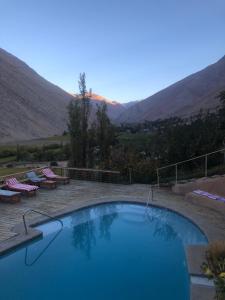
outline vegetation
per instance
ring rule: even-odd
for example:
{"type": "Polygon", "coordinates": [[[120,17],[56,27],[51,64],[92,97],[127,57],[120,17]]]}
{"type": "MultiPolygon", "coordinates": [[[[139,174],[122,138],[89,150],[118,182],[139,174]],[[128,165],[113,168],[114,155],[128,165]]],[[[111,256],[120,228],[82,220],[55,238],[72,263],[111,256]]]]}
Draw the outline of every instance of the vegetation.
{"type": "Polygon", "coordinates": [[[87,93],[86,84],[85,73],[81,73],[79,83],[80,97],[75,101],[72,99],[68,108],[69,117],[68,128],[70,136],[71,152],[71,160],[70,162],[71,166],[83,167],[87,167],[87,157],[89,142],[88,129],[88,125],[90,114],[90,101],[89,96],[87,93]]]}
{"type": "Polygon", "coordinates": [[[92,95],[87,93],[85,74],[83,72],[80,76],[79,85],[80,95],[76,101],[72,100],[68,108],[69,120],[68,125],[68,129],[70,137],[71,154],[70,165],[74,167],[80,167],[84,168],[89,167],[97,167],[106,168],[109,166],[110,154],[110,148],[115,142],[115,138],[114,129],[107,115],[107,105],[104,103],[97,107],[96,117],[92,122],[90,116],[90,109],[91,109],[89,97],[92,95]]]}
{"type": "Polygon", "coordinates": [[[8,175],[17,173],[24,172],[28,170],[29,170],[29,168],[23,167],[19,167],[15,168],[0,168],[0,177],[8,175]]]}
{"type": "MultiPolygon", "coordinates": [[[[135,125],[123,124],[119,129],[118,140],[118,144],[114,146],[111,152],[111,167],[126,169],[131,168],[133,172],[133,179],[137,182],[150,182],[156,180],[156,168],[160,166],[178,162],[210,152],[225,146],[225,92],[221,92],[219,96],[221,103],[221,108],[213,113],[204,113],[200,111],[199,114],[188,119],[172,118],[164,120],[158,120],[151,122],[145,122],[141,124],[133,124],[135,125]]],[[[179,178],[183,177],[185,179],[188,175],[197,176],[204,176],[204,159],[199,159],[179,167],[179,178]]],[[[214,154],[213,160],[208,159],[208,169],[224,173],[224,157],[224,153],[214,154]],[[219,164],[223,168],[216,169],[219,164]]],[[[174,179],[174,168],[164,170],[163,178],[174,179]]]]}
{"type": "MultiPolygon", "coordinates": [[[[116,127],[112,125],[107,115],[107,105],[104,103],[98,106],[94,116],[89,101],[90,94],[87,93],[85,78],[85,73],[80,75],[79,85],[80,93],[77,101],[72,101],[68,108],[68,133],[66,132],[60,137],[52,137],[41,141],[36,144],[34,142],[21,145],[0,146],[0,164],[12,164],[13,161],[25,161],[34,162],[67,160],[70,166],[86,168],[95,168],[117,170],[122,172],[122,174],[127,175],[130,169],[132,173],[132,178],[134,182],[148,183],[156,181],[156,168],[160,166],[173,163],[194,157],[225,147],[225,91],[222,91],[218,96],[221,102],[219,109],[213,113],[204,113],[200,111],[199,114],[188,119],[172,118],[165,120],[158,120],[151,122],[146,121],[141,124],[124,124],[116,127]]],[[[184,179],[190,176],[200,177],[204,175],[204,160],[200,159],[179,167],[179,177],[184,179]]],[[[220,153],[213,156],[213,159],[208,159],[209,175],[212,170],[212,172],[225,173],[224,165],[225,157],[225,153],[220,153]]],[[[163,171],[162,177],[168,180],[174,179],[174,168],[163,171]]]]}
{"type": "Polygon", "coordinates": [[[4,147],[0,148],[0,164],[5,164],[15,162],[32,162],[51,161],[64,160],[68,160],[70,155],[70,148],[68,144],[58,143],[50,143],[52,144],[37,146],[29,146],[25,145],[9,146],[8,148],[4,147]]]}
{"type": "Polygon", "coordinates": [[[208,278],[213,280],[215,285],[216,291],[216,299],[219,300],[224,300],[225,298],[225,242],[223,241],[219,241],[214,243],[209,246],[206,252],[206,262],[203,263],[202,268],[203,272],[208,278]]]}

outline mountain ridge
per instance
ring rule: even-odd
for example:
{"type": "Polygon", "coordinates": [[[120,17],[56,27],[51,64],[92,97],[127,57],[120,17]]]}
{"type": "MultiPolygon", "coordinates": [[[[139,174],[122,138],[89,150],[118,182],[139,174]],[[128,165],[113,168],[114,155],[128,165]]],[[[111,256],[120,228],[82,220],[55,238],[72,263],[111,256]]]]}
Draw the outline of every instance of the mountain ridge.
{"type": "MultiPolygon", "coordinates": [[[[1,113],[0,124],[0,143],[4,143],[14,141],[22,141],[48,137],[62,134],[67,128],[68,113],[67,108],[70,101],[75,99],[73,96],[54,84],[45,79],[24,62],[6,51],[0,48],[0,109],[1,113]]],[[[124,110],[123,106],[115,101],[108,101],[107,105],[110,118],[116,118],[124,110]]],[[[99,101],[106,98],[96,95],[99,101]]],[[[93,100],[93,107],[97,100],[93,100]]]]}
{"type": "Polygon", "coordinates": [[[204,110],[213,109],[219,104],[219,100],[215,98],[221,90],[225,89],[225,56],[224,56],[215,63],[210,65],[203,69],[180,80],[147,98],[135,104],[120,115],[116,121],[119,123],[129,123],[151,121],[159,119],[163,119],[176,116],[181,118],[188,117],[199,112],[201,108],[204,110]]]}

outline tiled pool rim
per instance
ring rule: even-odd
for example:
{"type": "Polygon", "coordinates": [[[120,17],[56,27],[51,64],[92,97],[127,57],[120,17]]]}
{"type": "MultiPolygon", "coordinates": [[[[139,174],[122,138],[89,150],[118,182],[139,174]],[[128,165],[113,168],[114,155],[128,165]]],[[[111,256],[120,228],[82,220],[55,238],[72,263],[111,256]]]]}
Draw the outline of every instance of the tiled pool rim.
{"type": "MultiPolygon", "coordinates": [[[[32,227],[36,226],[47,222],[51,220],[47,217],[39,216],[28,223],[28,234],[25,234],[25,230],[24,225],[22,222],[16,225],[12,230],[18,234],[16,236],[9,239],[0,243],[0,256],[6,254],[12,250],[23,244],[36,238],[42,236],[42,232],[32,227]]],[[[56,218],[60,218],[67,215],[80,210],[91,207],[103,204],[117,203],[121,203],[136,204],[145,206],[147,201],[142,198],[133,200],[131,199],[100,199],[94,199],[87,203],[83,203],[78,206],[76,204],[51,214],[52,217],[56,218]]],[[[192,245],[186,247],[185,250],[188,267],[188,269],[190,276],[203,276],[200,270],[200,266],[204,260],[199,259],[196,265],[196,256],[203,259],[206,246],[192,245]]],[[[201,286],[196,285],[190,282],[191,288],[191,292],[194,288],[196,296],[191,294],[191,300],[206,300],[211,299],[212,292],[212,288],[201,286]],[[199,294],[200,288],[204,295],[199,298],[199,294]]],[[[181,213],[175,209],[168,208],[164,205],[158,204],[151,202],[149,206],[161,208],[175,213],[187,219],[200,229],[210,243],[210,240],[206,230],[191,216],[181,213]]]]}

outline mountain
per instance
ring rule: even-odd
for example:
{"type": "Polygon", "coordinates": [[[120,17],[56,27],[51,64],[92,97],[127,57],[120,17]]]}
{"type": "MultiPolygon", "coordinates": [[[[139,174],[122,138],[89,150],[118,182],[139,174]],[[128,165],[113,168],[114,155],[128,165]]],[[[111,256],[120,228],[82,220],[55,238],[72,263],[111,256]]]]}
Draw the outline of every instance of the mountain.
{"type": "MultiPolygon", "coordinates": [[[[74,97],[57,86],[44,79],[26,64],[11,54],[0,48],[0,132],[0,143],[21,141],[51,136],[62,133],[67,127],[67,107],[69,103],[74,97]]],[[[117,102],[110,100],[98,95],[93,94],[92,100],[94,105],[103,101],[107,103],[109,116],[113,119],[117,118],[125,108],[117,102]]]]}
{"type": "Polygon", "coordinates": [[[42,137],[46,137],[57,134],[61,134],[66,127],[67,107],[71,99],[71,95],[70,95],[58,87],[43,78],[22,61],[2,49],[0,49],[0,128],[0,143],[11,141],[27,140],[42,137]]]}
{"type": "MultiPolygon", "coordinates": [[[[91,101],[93,109],[92,112],[93,119],[97,108],[97,105],[99,105],[104,102],[105,102],[107,106],[107,113],[109,117],[112,121],[118,118],[122,112],[126,109],[123,104],[113,100],[111,100],[103,96],[94,93],[88,94],[89,97],[91,101]]],[[[79,96],[75,94],[76,95],[73,95],[75,98],[79,96]]]]}
{"type": "Polygon", "coordinates": [[[132,106],[120,114],[116,121],[120,123],[125,122],[126,123],[142,122],[146,120],[152,120],[163,119],[175,116],[177,116],[182,118],[197,114],[201,109],[206,110],[214,110],[219,105],[219,101],[216,97],[220,91],[225,90],[225,56],[217,62],[196,73],[195,73],[147,98],[148,99],[143,100],[132,106]]]}
{"type": "Polygon", "coordinates": [[[126,109],[131,107],[139,102],[141,100],[133,100],[135,101],[131,101],[129,102],[123,103],[123,105],[126,109]]]}

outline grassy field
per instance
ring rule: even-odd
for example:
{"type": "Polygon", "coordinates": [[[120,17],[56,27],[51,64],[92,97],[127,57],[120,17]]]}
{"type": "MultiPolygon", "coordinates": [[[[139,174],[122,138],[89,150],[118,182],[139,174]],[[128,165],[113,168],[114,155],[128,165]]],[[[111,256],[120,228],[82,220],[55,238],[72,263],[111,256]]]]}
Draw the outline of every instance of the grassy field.
{"type": "Polygon", "coordinates": [[[8,157],[0,158],[0,164],[2,164],[12,162],[16,160],[16,156],[12,156],[8,157]]]}
{"type": "Polygon", "coordinates": [[[118,136],[119,143],[128,147],[132,147],[134,149],[142,151],[143,149],[148,147],[149,141],[151,136],[150,134],[142,133],[123,133],[118,136]]]}
{"type": "Polygon", "coordinates": [[[46,138],[37,139],[25,141],[21,141],[16,143],[14,142],[9,143],[5,144],[0,144],[0,150],[11,150],[16,149],[17,145],[32,146],[40,146],[52,144],[58,144],[65,143],[65,144],[69,142],[69,136],[67,135],[64,135],[60,136],[53,136],[46,138]]]}
{"type": "Polygon", "coordinates": [[[0,177],[5,176],[12,174],[23,172],[27,171],[28,170],[30,169],[28,168],[23,167],[19,168],[0,168],[0,177]]]}

